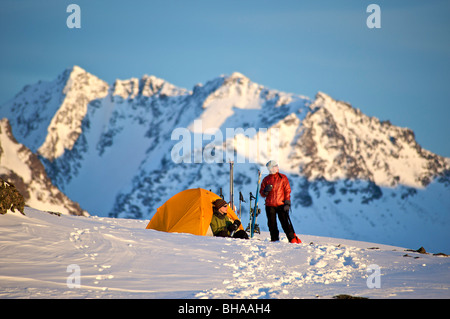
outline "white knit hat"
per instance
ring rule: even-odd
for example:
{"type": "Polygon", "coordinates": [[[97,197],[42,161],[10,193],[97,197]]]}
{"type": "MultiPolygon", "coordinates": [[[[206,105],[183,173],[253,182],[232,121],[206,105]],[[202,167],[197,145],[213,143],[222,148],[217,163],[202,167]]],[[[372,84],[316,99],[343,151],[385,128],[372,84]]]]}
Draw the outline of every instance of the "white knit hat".
{"type": "Polygon", "coordinates": [[[278,163],[276,161],[272,160],[270,160],[266,165],[267,169],[268,167],[269,172],[273,167],[278,166],[278,163]]]}

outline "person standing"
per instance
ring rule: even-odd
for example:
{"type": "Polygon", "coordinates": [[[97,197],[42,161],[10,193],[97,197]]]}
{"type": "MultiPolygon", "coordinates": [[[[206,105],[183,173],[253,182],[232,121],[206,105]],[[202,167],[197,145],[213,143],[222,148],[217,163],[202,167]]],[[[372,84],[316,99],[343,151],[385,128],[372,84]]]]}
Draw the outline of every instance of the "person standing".
{"type": "Polygon", "coordinates": [[[296,235],[291,221],[289,216],[289,212],[291,204],[290,197],[291,190],[288,178],[283,174],[279,173],[279,167],[277,161],[271,160],[266,165],[269,171],[269,175],[264,178],[261,184],[260,191],[260,195],[265,198],[265,204],[268,226],[272,241],[279,241],[279,232],[277,224],[277,216],[284,231],[290,243],[301,243],[301,240],[296,235]]]}

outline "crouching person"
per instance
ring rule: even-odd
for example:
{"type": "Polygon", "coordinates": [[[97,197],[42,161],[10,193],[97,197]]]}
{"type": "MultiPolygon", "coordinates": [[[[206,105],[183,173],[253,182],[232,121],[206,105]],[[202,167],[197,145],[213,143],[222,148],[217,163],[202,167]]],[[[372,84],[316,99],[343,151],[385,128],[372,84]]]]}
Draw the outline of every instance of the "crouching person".
{"type": "Polygon", "coordinates": [[[221,199],[217,199],[217,200],[213,202],[213,214],[210,226],[214,236],[223,237],[229,237],[245,239],[249,238],[246,232],[238,229],[241,224],[241,222],[237,219],[232,222],[227,215],[227,208],[228,206],[225,200],[221,199]]]}

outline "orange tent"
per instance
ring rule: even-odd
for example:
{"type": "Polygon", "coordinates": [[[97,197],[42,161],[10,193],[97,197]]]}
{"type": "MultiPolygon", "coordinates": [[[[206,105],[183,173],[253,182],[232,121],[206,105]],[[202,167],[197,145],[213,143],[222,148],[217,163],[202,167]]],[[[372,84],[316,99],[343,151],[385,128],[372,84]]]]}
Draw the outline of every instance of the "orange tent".
{"type": "MultiPolygon", "coordinates": [[[[212,202],[221,197],[214,193],[200,188],[195,189],[188,189],[177,194],[172,197],[160,207],[147,225],[146,229],[151,229],[168,232],[188,233],[203,236],[208,235],[209,226],[212,218],[213,210],[212,202]]],[[[227,211],[227,216],[233,221],[238,218],[229,205],[227,211]]],[[[241,224],[240,229],[244,229],[241,224]]]]}

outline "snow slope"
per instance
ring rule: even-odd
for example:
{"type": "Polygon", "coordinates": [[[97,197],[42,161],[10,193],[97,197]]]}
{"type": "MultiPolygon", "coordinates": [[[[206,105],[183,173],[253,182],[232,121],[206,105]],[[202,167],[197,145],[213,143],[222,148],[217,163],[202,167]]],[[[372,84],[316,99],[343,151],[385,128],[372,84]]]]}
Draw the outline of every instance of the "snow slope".
{"type": "Polygon", "coordinates": [[[26,216],[16,213],[8,213],[0,217],[0,298],[233,298],[242,299],[265,298],[287,299],[300,298],[329,298],[341,294],[374,298],[450,298],[450,258],[408,251],[403,248],[334,238],[301,235],[304,244],[296,245],[287,243],[285,239],[277,243],[268,242],[268,233],[263,233],[258,239],[246,240],[228,239],[159,232],[144,229],[148,221],[132,219],[120,219],[91,216],[58,216],[26,207],[26,216]],[[366,272],[370,265],[377,265],[380,270],[380,288],[369,288],[367,283],[376,283],[373,271],[366,272]],[[76,281],[77,268],[80,272],[80,282],[76,281]]]}

